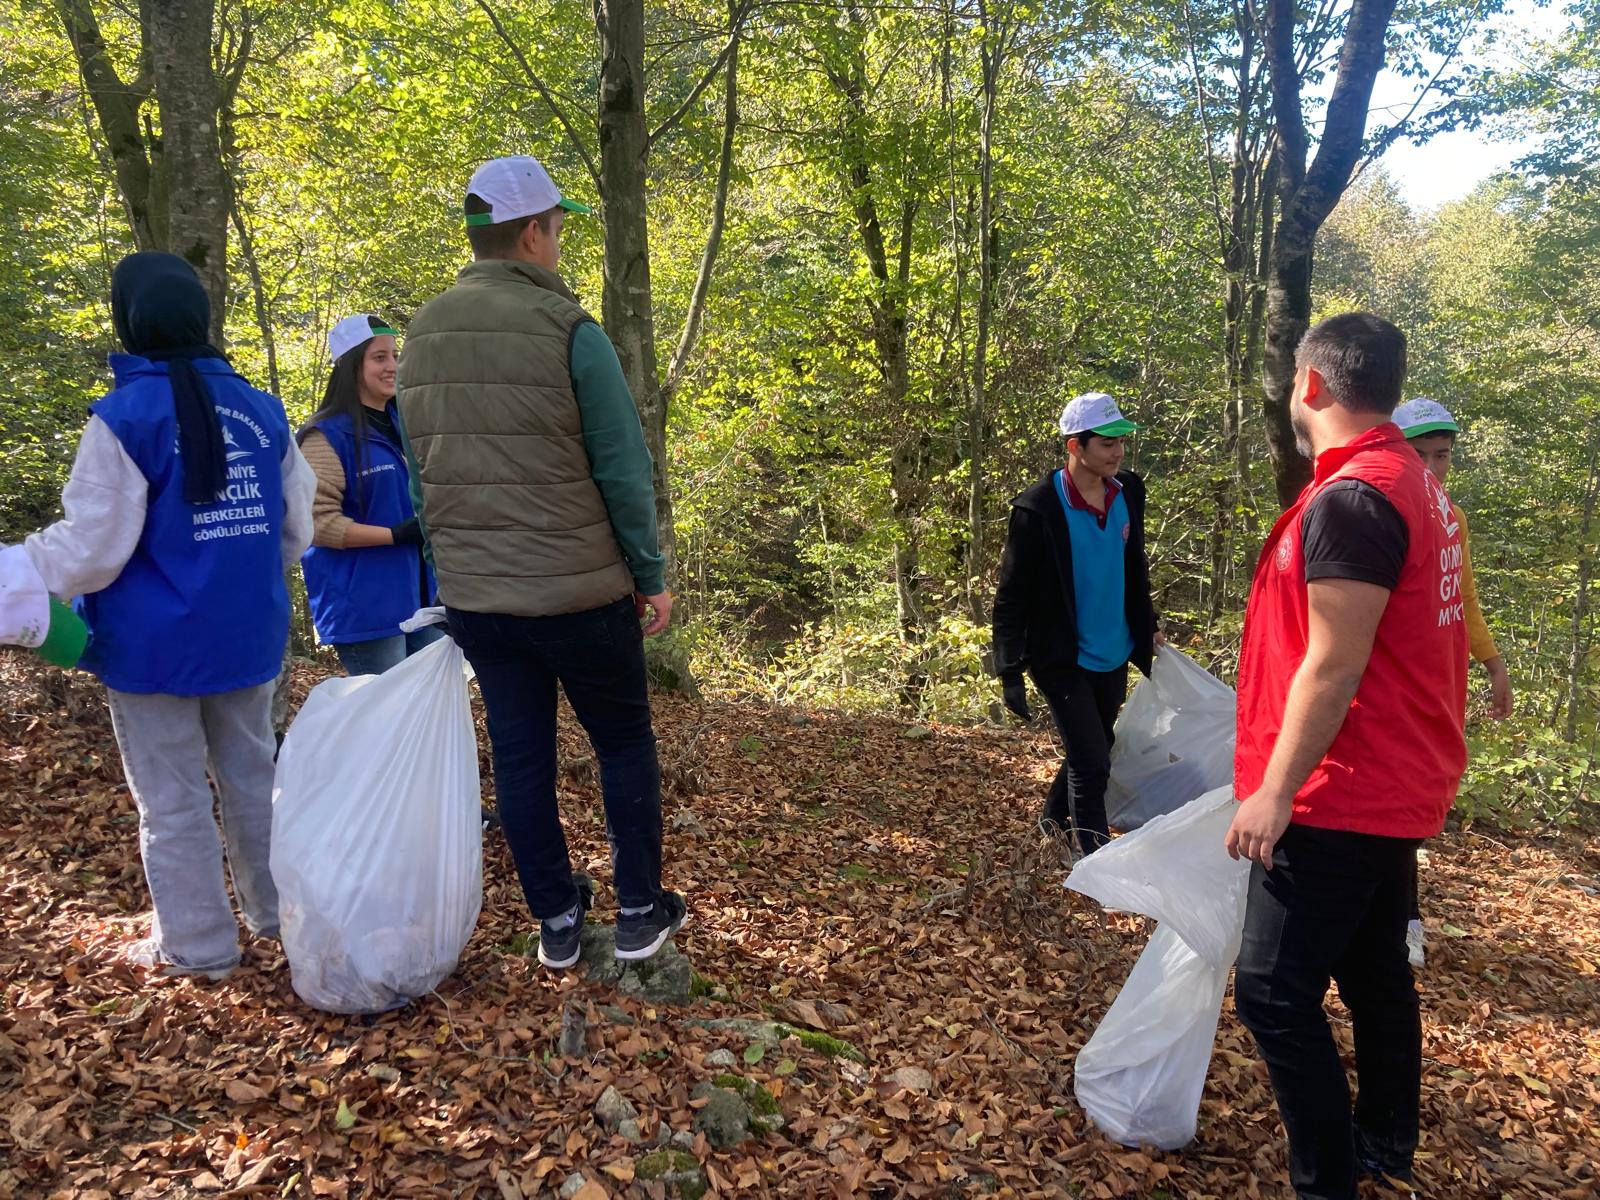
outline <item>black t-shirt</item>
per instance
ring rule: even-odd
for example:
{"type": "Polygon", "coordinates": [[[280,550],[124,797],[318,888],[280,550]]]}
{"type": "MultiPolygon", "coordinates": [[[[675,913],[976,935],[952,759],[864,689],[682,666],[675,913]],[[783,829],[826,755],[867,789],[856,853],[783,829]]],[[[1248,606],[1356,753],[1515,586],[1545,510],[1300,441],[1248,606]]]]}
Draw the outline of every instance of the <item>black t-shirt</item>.
{"type": "Polygon", "coordinates": [[[386,409],[376,409],[368,407],[364,413],[370,429],[378,433],[387,439],[398,444],[398,438],[394,423],[386,409]]]}
{"type": "Polygon", "coordinates": [[[1351,579],[1378,585],[1392,590],[1397,587],[1409,546],[1409,529],[1394,505],[1376,488],[1362,480],[1348,479],[1329,484],[1311,501],[1302,520],[1301,537],[1307,582],[1321,578],[1351,579]]]}

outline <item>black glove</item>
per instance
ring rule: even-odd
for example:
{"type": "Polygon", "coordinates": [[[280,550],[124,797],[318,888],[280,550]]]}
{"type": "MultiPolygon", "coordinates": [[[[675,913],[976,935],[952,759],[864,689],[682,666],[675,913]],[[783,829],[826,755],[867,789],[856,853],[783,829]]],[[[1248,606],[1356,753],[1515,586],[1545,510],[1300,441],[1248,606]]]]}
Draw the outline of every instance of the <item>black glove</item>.
{"type": "Polygon", "coordinates": [[[1024,680],[1019,676],[1002,678],[1003,703],[1010,711],[1027,723],[1033,720],[1028,702],[1024,680]]]}
{"type": "Polygon", "coordinates": [[[414,516],[399,524],[391,527],[390,531],[394,545],[420,545],[424,542],[418,517],[414,516]]]}

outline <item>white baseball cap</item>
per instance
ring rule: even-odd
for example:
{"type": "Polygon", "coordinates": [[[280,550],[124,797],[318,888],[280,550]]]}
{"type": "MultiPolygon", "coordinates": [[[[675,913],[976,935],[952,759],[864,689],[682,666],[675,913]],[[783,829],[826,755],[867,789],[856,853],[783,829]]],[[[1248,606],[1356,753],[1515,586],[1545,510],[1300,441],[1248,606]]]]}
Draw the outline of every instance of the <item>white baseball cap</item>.
{"type": "Polygon", "coordinates": [[[1059,419],[1058,428],[1064,438],[1087,431],[1106,437],[1122,436],[1136,431],[1138,426],[1125,418],[1112,395],[1101,392],[1092,392],[1077,396],[1066,405],[1059,419]]]}
{"type": "Polygon", "coordinates": [[[1436,432],[1460,433],[1460,427],[1450,412],[1439,402],[1427,397],[1418,397],[1403,403],[1395,409],[1392,419],[1408,439],[1436,432]]]}
{"type": "Polygon", "coordinates": [[[489,212],[466,215],[467,226],[493,225],[544,212],[557,207],[571,212],[588,213],[593,211],[589,206],[564,198],[543,166],[532,156],[509,156],[491,160],[478,168],[469,181],[467,193],[478,197],[490,205],[489,212]]]}
{"type": "Polygon", "coordinates": [[[397,336],[397,331],[370,314],[356,314],[339,321],[329,333],[328,342],[332,358],[336,362],[351,350],[374,337],[382,335],[397,336]]]}

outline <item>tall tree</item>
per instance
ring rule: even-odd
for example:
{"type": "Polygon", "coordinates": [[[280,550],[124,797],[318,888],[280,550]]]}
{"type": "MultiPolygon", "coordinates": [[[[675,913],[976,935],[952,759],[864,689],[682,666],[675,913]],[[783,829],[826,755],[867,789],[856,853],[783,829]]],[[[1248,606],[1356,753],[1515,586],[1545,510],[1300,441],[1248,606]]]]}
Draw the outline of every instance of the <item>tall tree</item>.
{"type": "Polygon", "coordinates": [[[227,238],[230,188],[219,138],[220,110],[226,97],[233,95],[248,58],[248,37],[232,61],[219,64],[212,57],[216,14],[214,0],[164,0],[139,4],[138,73],[129,81],[119,71],[90,0],[56,0],[56,7],[95,110],[135,243],[142,250],[167,250],[181,255],[195,267],[212,301],[212,343],[222,345],[227,293],[227,238]]]}
{"type": "Polygon", "coordinates": [[[727,35],[720,50],[672,112],[651,128],[647,119],[647,73],[644,0],[595,0],[594,17],[599,56],[596,134],[600,154],[596,160],[578,126],[537,71],[497,9],[489,0],[476,0],[527,79],[555,116],[587,167],[599,192],[605,233],[601,320],[617,351],[638,408],[654,466],[657,521],[669,588],[677,583],[677,552],[666,438],[669,402],[697,339],[705,301],[721,242],[737,117],[737,47],[755,0],[738,0],[729,6],[727,35]],[[706,89],[727,70],[725,129],[713,213],[695,289],[666,386],[660,377],[650,270],[648,194],[651,150],[677,127],[706,89]]]}
{"type": "Polygon", "coordinates": [[[1384,62],[1385,39],[1397,0],[1353,0],[1315,158],[1309,156],[1310,139],[1302,100],[1303,67],[1296,54],[1297,5],[1291,0],[1267,0],[1265,32],[1275,126],[1274,151],[1277,173],[1279,214],[1268,258],[1263,372],[1265,392],[1264,417],[1278,500],[1286,508],[1310,479],[1310,463],[1297,451],[1288,408],[1295,375],[1295,352],[1310,323],[1312,262],[1317,233],[1347,188],[1361,156],[1374,81],[1384,62]]]}

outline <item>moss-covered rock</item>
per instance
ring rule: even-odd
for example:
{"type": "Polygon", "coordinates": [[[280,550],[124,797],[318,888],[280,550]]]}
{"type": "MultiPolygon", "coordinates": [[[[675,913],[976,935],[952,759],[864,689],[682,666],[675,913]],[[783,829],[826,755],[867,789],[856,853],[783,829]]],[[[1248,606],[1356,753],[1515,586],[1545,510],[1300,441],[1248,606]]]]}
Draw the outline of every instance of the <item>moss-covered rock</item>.
{"type": "Polygon", "coordinates": [[[685,1200],[701,1200],[708,1188],[698,1162],[694,1156],[682,1150],[662,1148],[645,1155],[635,1164],[635,1178],[645,1182],[658,1182],[664,1184],[669,1194],[685,1200]]]}
{"type": "Polygon", "coordinates": [[[754,1115],[750,1106],[738,1091],[706,1083],[696,1088],[693,1095],[696,1099],[705,1099],[706,1103],[695,1115],[693,1124],[696,1131],[704,1133],[708,1141],[718,1149],[729,1149],[742,1143],[749,1138],[754,1115]]]}

